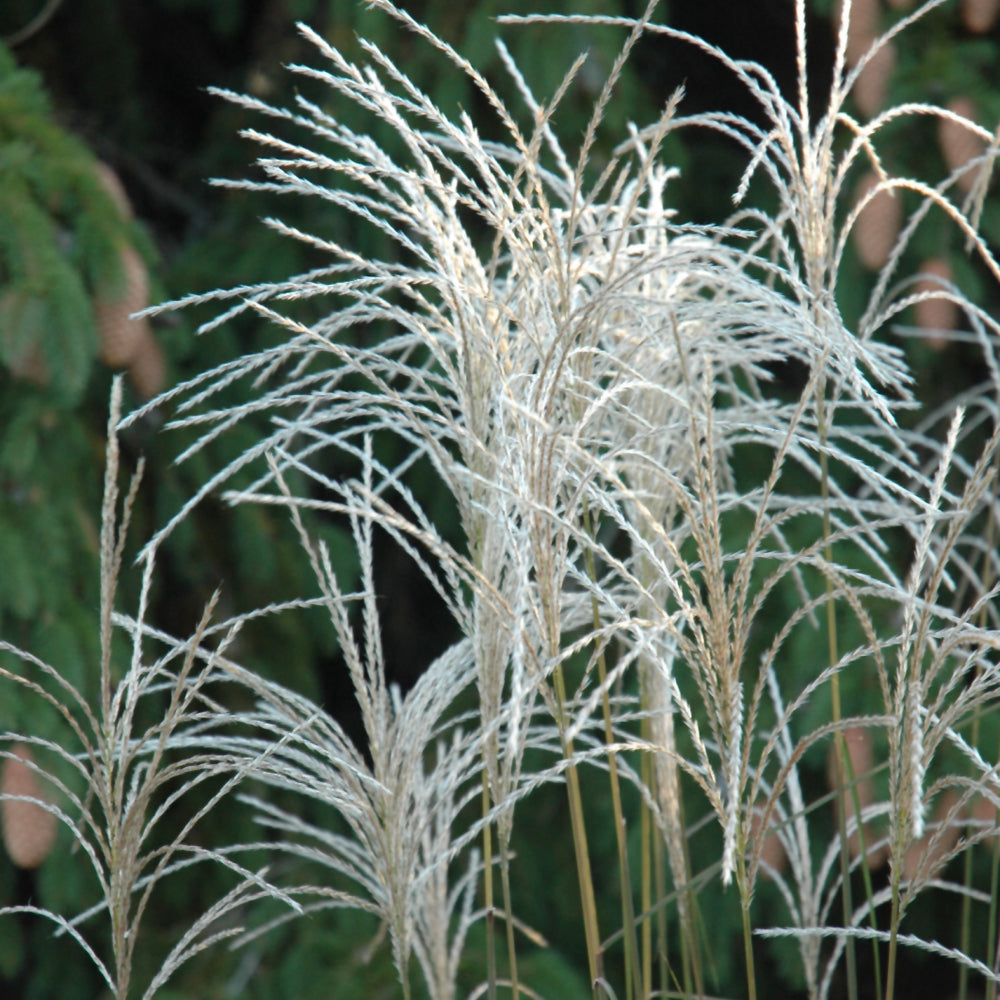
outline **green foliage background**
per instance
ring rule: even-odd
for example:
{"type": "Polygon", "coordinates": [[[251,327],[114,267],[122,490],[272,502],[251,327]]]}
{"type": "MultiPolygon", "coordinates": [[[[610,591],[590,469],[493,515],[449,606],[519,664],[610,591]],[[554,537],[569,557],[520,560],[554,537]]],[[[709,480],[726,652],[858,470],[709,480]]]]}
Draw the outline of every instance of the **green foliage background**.
{"type": "MultiPolygon", "coordinates": [[[[487,130],[492,126],[479,94],[425,45],[355,0],[93,0],[65,4],[43,28],[12,51],[0,45],[0,636],[59,666],[66,679],[91,696],[97,678],[98,526],[110,370],[99,363],[92,308],[95,289],[121,283],[118,249],[130,243],[151,263],[156,299],[287,276],[313,264],[302,247],[267,232],[258,220],[273,211],[293,226],[313,207],[208,189],[205,178],[246,175],[252,151],[236,132],[259,121],[204,92],[209,85],[250,92],[279,105],[291,96],[281,63],[316,60],[295,34],[294,21],[302,18],[351,56],[360,56],[357,35],[379,44],[444,109],[464,108],[487,130]],[[140,223],[123,219],[93,173],[97,158],[112,164],[126,185],[140,223]]],[[[313,591],[310,576],[287,523],[257,508],[232,512],[209,500],[176,535],[161,559],[154,618],[175,635],[190,631],[212,591],[221,584],[227,607],[241,610],[313,591]]],[[[182,971],[168,997],[393,997],[398,991],[389,962],[364,956],[378,929],[352,915],[296,922],[244,953],[211,950],[182,971]]],[[[544,804],[523,811],[519,862],[542,891],[522,902],[524,919],[547,935],[553,947],[522,959],[523,976],[552,999],[585,996],[574,878],[563,805],[544,804]]],[[[1000,63],[1000,36],[969,37],[949,4],[905,35],[891,97],[900,101],[927,96],[928,79],[938,100],[965,93],[977,102],[984,123],[1000,120],[1000,95],[989,72],[1000,63]]],[[[508,29],[503,37],[539,96],[551,95],[576,52],[589,48],[591,59],[555,120],[569,148],[581,134],[622,35],[574,28],[508,29]]],[[[781,79],[792,80],[791,4],[785,0],[676,2],[662,4],[657,16],[717,41],[734,54],[763,58],[781,79]]],[[[0,993],[6,997],[71,1000],[99,996],[99,986],[82,955],[45,925],[8,920],[0,933],[0,993]]],[[[272,621],[243,637],[239,655],[250,665],[319,700],[349,724],[350,707],[330,635],[318,616],[312,628],[272,621]]],[[[728,107],[729,87],[689,53],[644,42],[605,116],[603,141],[617,142],[630,120],[646,120],[682,82],[694,107],[728,107]]],[[[148,421],[123,442],[132,460],[145,453],[148,470],[133,535],[133,550],[244,443],[232,436],[181,468],[170,464],[185,442],[148,421]]],[[[402,5],[458,49],[518,104],[503,76],[494,43],[496,15],[525,7],[505,0],[413,0],[402,5]]],[[[704,221],[724,216],[743,161],[723,142],[706,137],[667,144],[684,174],[674,189],[681,217],[704,221]]],[[[187,314],[155,328],[173,379],[184,379],[275,336],[257,325],[231,324],[200,339],[193,334],[200,316],[187,314]]],[[[65,913],[81,910],[95,894],[79,860],[58,849],[36,873],[21,873],[0,856],[0,905],[30,898],[65,913]]],[[[445,642],[445,635],[409,636],[449,626],[433,607],[393,601],[391,578],[410,579],[386,554],[386,629],[402,637],[396,647],[421,653],[392,665],[404,685],[445,642]]],[[[739,993],[736,911],[713,885],[705,899],[719,996],[739,993]]],[[[177,879],[147,926],[149,965],[193,908],[214,889],[177,879]]],[[[59,740],[64,724],[6,690],[0,704],[0,726],[59,740]]],[[[923,134],[900,133],[895,154],[915,176],[941,177],[943,166],[929,121],[923,134]]],[[[956,235],[930,223],[917,246],[925,255],[947,253],[973,298],[988,287],[962,255],[956,235]]],[[[923,352],[915,361],[936,366],[936,391],[944,393],[973,377],[957,344],[944,359],[923,352]]],[[[825,86],[830,44],[830,0],[815,0],[812,9],[817,86],[825,86]]],[[[533,10],[637,15],[635,0],[553,0],[533,10]]],[[[357,568],[341,525],[316,525],[328,541],[346,590],[357,568]]],[[[8,37],[37,14],[41,0],[5,0],[0,9],[0,37],[8,37]]],[[[307,223],[377,258],[386,248],[360,245],[349,219],[332,214],[307,223]]],[[[610,875],[614,850],[609,821],[591,845],[610,875]]],[[[1000,205],[992,198],[982,221],[986,238],[1000,244],[1000,205]]],[[[841,307],[849,318],[868,277],[852,263],[857,299],[848,291],[841,307]]],[[[601,830],[605,796],[595,793],[591,830],[601,830]]],[[[473,942],[468,984],[479,982],[482,966],[473,942]]],[[[126,574],[119,602],[134,601],[137,580],[126,574]]],[[[774,988],[790,989],[777,968],[774,988]]],[[[390,149],[394,136],[375,136],[390,149]]]]}

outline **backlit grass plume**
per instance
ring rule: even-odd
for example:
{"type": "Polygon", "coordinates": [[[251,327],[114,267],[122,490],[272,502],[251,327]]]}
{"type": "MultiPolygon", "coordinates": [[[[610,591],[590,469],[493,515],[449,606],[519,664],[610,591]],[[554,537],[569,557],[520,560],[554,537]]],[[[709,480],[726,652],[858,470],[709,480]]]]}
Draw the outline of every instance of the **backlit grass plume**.
{"type": "Polygon", "coordinates": [[[62,677],[57,666],[1,642],[5,658],[0,675],[5,683],[19,685],[33,697],[32,716],[39,731],[49,727],[54,716],[73,737],[66,746],[30,732],[0,734],[0,754],[5,762],[24,759],[24,744],[32,748],[29,766],[37,790],[24,792],[7,785],[1,793],[6,818],[12,803],[28,803],[56,818],[61,826],[56,850],[74,850],[100,901],[84,914],[60,914],[31,903],[2,907],[0,918],[31,914],[51,922],[58,934],[68,934],[92,960],[109,994],[119,1000],[132,996],[154,997],[183,964],[207,947],[240,933],[233,916],[262,894],[298,906],[223,848],[215,851],[201,842],[201,826],[259,762],[242,753],[227,753],[220,735],[229,727],[228,717],[206,688],[216,657],[238,631],[238,623],[220,637],[204,662],[199,659],[212,611],[211,605],[191,639],[157,643],[143,627],[155,559],[151,551],[146,562],[137,618],[124,619],[132,638],[127,668],[121,674],[112,652],[115,587],[122,565],[126,533],[141,475],[140,468],[125,499],[119,521],[119,454],[115,428],[121,416],[121,379],[116,379],[112,395],[101,539],[101,607],[97,624],[102,638],[96,704],[62,677]],[[182,878],[188,869],[212,861],[231,871],[231,888],[180,932],[145,984],[134,982],[137,949],[145,947],[144,920],[161,899],[163,881],[182,878]],[[176,756],[175,747],[184,747],[196,732],[206,749],[176,756]]]}
{"type": "MultiPolygon", "coordinates": [[[[556,838],[579,886],[575,914],[594,996],[714,995],[703,898],[736,915],[748,996],[756,998],[759,952],[775,938],[795,939],[798,981],[810,998],[857,992],[862,961],[887,1000],[895,996],[899,946],[950,959],[996,987],[996,940],[973,943],[974,914],[995,919],[993,899],[970,875],[997,827],[979,806],[1000,805],[995,743],[997,703],[997,321],[949,280],[926,284],[904,274],[915,233],[935,213],[953,223],[983,276],[1000,277],[992,250],[977,228],[998,143],[976,124],[983,155],[937,180],[896,174],[881,150],[882,134],[905,118],[955,120],[955,112],[915,102],[860,121],[848,95],[867,63],[940,0],[924,4],[847,62],[851,2],[841,4],[829,99],[812,117],[804,0],[794,3],[797,81],[786,95],[767,71],[655,20],[655,1],[640,18],[512,16],[501,21],[622,32],[622,47],[576,149],[558,135],[559,109],[586,63],[574,60],[554,95],[537,96],[500,42],[512,100],[444,41],[387,0],[371,5],[472,83],[487,121],[440,109],[379,46],[361,40],[362,65],[304,26],[318,66],[293,66],[304,91],[290,109],[223,92],[273,127],[244,133],[260,147],[261,180],[219,182],[241,190],[299,196],[378,238],[381,257],[271,218],[267,225],[307,246],[317,266],[284,281],[200,293],[162,307],[218,306],[201,333],[248,316],[280,333],[276,346],[231,360],[165,393],[171,426],[195,435],[181,461],[243,424],[267,429],[231,463],[217,471],[148,544],[147,558],[207,494],[288,509],[319,590],[281,610],[325,609],[358,702],[364,741],[356,746],[323,707],[241,667],[218,640],[236,626],[211,625],[152,674],[177,692],[161,734],[187,775],[199,767],[261,782],[244,796],[267,834],[216,854],[244,879],[242,894],[278,893],[283,909],[243,934],[244,942],[304,912],[357,907],[383,923],[404,997],[414,993],[413,960],[431,997],[537,995],[520,962],[543,938],[519,920],[519,901],[546,888],[524,883],[518,820],[565,794],[556,838]],[[758,106],[753,121],[725,110],[688,116],[679,90],[656,118],[606,142],[601,123],[640,36],[692,44],[739,80],[758,106]],[[449,611],[458,637],[404,694],[388,684],[373,558],[377,532],[408,553],[449,611]],[[942,408],[925,413],[900,326],[906,309],[933,298],[959,307],[984,380],[942,408]],[[714,225],[690,224],[673,200],[672,134],[696,126],[721,133],[746,155],[731,214],[714,225]],[[855,320],[844,318],[842,285],[852,233],[870,201],[889,192],[905,218],[855,320]],[[310,518],[347,524],[361,559],[359,592],[346,594],[310,518]],[[940,942],[907,921],[925,890],[958,895],[964,930],[940,942]],[[268,850],[283,860],[267,887],[242,867],[241,852],[268,850]],[[205,687],[252,696],[253,705],[215,721],[205,687]],[[848,187],[869,169],[877,180],[854,205],[848,187]],[[344,106],[371,117],[371,132],[345,124],[344,106]],[[461,962],[468,949],[483,964],[466,984],[461,962]],[[296,864],[323,876],[298,882],[296,864]],[[190,705],[196,726],[178,724],[190,705]]],[[[170,641],[140,617],[119,620],[135,641],[170,641]]]]}

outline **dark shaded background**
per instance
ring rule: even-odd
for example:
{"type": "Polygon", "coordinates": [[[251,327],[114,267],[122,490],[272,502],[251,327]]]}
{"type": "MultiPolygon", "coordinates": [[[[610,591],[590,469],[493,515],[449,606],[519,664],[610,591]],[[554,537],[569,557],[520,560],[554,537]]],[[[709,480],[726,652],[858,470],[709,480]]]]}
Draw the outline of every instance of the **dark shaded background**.
{"type": "MultiPolygon", "coordinates": [[[[360,4],[337,0],[64,0],[45,27],[12,50],[20,67],[36,70],[51,98],[55,121],[119,173],[143,230],[157,299],[290,275],[311,263],[302,249],[269,235],[257,220],[275,209],[266,198],[209,188],[207,178],[246,176],[254,150],[236,134],[256,119],[207,92],[209,87],[232,88],[282,105],[293,96],[281,63],[317,60],[293,27],[299,18],[355,56],[355,32],[370,33],[434,96],[477,110],[477,97],[440,59],[360,4]]],[[[0,529],[24,539],[25,577],[66,603],[43,612],[0,603],[0,634],[31,650],[65,632],[50,654],[86,686],[96,623],[96,531],[110,370],[94,360],[83,395],[68,406],[53,390],[0,370],[3,422],[0,434],[0,529]],[[57,552],[74,551],[72,587],[57,552]],[[16,413],[31,413],[28,431],[10,419],[16,413]]],[[[153,617],[176,635],[190,632],[211,592],[221,583],[231,611],[314,591],[289,526],[265,511],[232,511],[210,500],[162,555],[153,617]]],[[[185,969],[170,996],[393,996],[397,989],[387,964],[363,965],[357,956],[376,928],[332,917],[330,923],[295,925],[248,958],[212,952],[185,969]]],[[[606,122],[609,146],[619,140],[627,121],[649,119],[680,84],[687,89],[683,112],[725,108],[753,119],[759,115],[740,84],[714,60],[684,44],[651,38],[640,43],[606,122]]],[[[936,99],[971,92],[991,122],[1000,116],[994,66],[1000,65],[1000,37],[972,38],[949,9],[918,26],[901,55],[892,95],[902,101],[930,87],[936,99]]],[[[762,61],[789,94],[795,86],[791,0],[675,0],[662,4],[657,16],[740,57],[762,61]]],[[[376,549],[376,577],[384,613],[384,640],[391,678],[405,688],[453,638],[452,624],[411,561],[383,538],[376,549]]],[[[317,698],[354,733],[353,699],[331,639],[318,618],[311,626],[281,622],[249,629],[241,651],[250,664],[317,698]]],[[[527,904],[530,918],[545,922],[557,957],[538,959],[537,976],[552,997],[573,995],[579,961],[571,870],[556,883],[558,844],[550,842],[564,815],[527,815],[523,862],[550,890],[527,904]]],[[[77,952],[51,943],[47,927],[9,921],[14,930],[0,934],[0,995],[6,998],[95,997],[100,987],[77,952]]],[[[129,463],[145,453],[149,469],[135,528],[136,545],[158,527],[238,440],[186,468],[170,465],[184,438],[157,433],[164,414],[129,433],[124,443],[129,463]]],[[[710,134],[692,134],[668,146],[685,172],[674,191],[681,218],[713,222],[726,216],[745,158],[730,143],[710,134]]],[[[155,322],[172,382],[268,342],[269,333],[242,322],[198,340],[193,327],[206,316],[185,313],[155,322]]],[[[500,84],[500,69],[490,46],[493,13],[529,4],[412,2],[400,4],[464,52],[500,84]]],[[[606,72],[621,34],[582,37],[549,28],[544,50],[535,32],[503,30],[519,62],[544,96],[582,43],[594,45],[594,63],[606,72]]],[[[80,863],[55,858],[36,873],[17,872],[0,858],[0,902],[36,900],[73,909],[90,891],[70,874],[80,863]]],[[[810,4],[810,59],[815,113],[820,114],[833,61],[829,3],[810,4]]],[[[915,175],[941,176],[941,162],[931,134],[900,134],[886,151],[915,175]]],[[[149,962],[199,899],[188,886],[151,915],[149,962]]],[[[582,77],[557,120],[568,145],[581,133],[594,95],[582,77]]],[[[941,394],[976,376],[958,345],[945,356],[916,358],[935,367],[941,394]]],[[[0,8],[0,38],[14,33],[43,7],[41,0],[5,0],[0,8]]],[[[899,995],[942,996],[924,968],[899,995]]],[[[637,0],[611,0],[579,8],[638,16],[637,0]]],[[[868,279],[855,264],[843,307],[847,315],[868,279]]],[[[719,949],[720,996],[741,966],[719,949]]],[[[950,244],[963,277],[985,289],[985,281],[950,244]]],[[[791,997],[796,987],[776,965],[773,988],[791,997]]],[[[710,933],[737,941],[731,912],[710,933]]],[[[0,710],[5,726],[26,724],[13,703],[0,710]]],[[[346,543],[343,524],[317,525],[335,543],[346,543]]],[[[309,208],[282,203],[285,219],[308,218],[309,208]]],[[[917,249],[930,254],[943,238],[932,229],[917,249]]],[[[352,223],[333,218],[316,221],[343,233],[352,223]]],[[[122,580],[123,604],[135,595],[136,579],[122,580]]],[[[345,554],[341,569],[348,582],[357,568],[345,554]]],[[[564,3],[530,8],[572,9],[564,3]]]]}

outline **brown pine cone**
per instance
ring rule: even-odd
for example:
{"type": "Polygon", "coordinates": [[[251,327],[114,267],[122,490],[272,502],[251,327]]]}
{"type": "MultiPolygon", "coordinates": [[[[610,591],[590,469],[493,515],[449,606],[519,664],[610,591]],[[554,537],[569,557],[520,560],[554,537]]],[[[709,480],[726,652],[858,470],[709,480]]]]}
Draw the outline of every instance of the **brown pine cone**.
{"type": "Polygon", "coordinates": [[[929,276],[920,280],[916,287],[916,291],[922,293],[937,293],[935,297],[925,299],[917,303],[915,307],[916,325],[929,332],[924,341],[937,350],[943,349],[949,341],[942,334],[957,327],[959,319],[959,309],[955,302],[939,297],[943,286],[931,276],[938,277],[949,282],[953,281],[953,272],[950,264],[946,258],[933,258],[924,262],[920,268],[921,272],[929,276]]]}
{"type": "MultiPolygon", "coordinates": [[[[899,232],[902,218],[902,204],[899,194],[883,189],[869,201],[856,220],[852,233],[852,237],[862,264],[870,270],[877,271],[886,264],[899,232]]],[[[859,203],[879,182],[878,175],[871,171],[861,178],[856,189],[855,204],[859,203]]]]}
{"type": "MultiPolygon", "coordinates": [[[[950,173],[963,166],[971,160],[982,155],[986,147],[985,140],[962,123],[950,119],[940,118],[938,129],[938,137],[944,160],[950,173]]],[[[965,96],[952,99],[945,108],[949,111],[973,122],[977,121],[977,110],[973,101],[965,96]]],[[[956,182],[959,189],[967,194],[975,184],[977,170],[971,169],[964,172],[956,182]]]]}
{"type": "Polygon", "coordinates": [[[961,15],[964,26],[969,31],[976,34],[984,34],[992,28],[1000,11],[1000,0],[962,0],[961,9],[961,15]]]}
{"type": "MultiPolygon", "coordinates": [[[[827,761],[828,781],[832,790],[836,793],[835,803],[838,811],[842,810],[845,817],[855,817],[854,798],[848,784],[852,776],[855,782],[858,804],[862,811],[875,801],[875,787],[870,775],[874,769],[873,739],[869,729],[861,726],[847,728],[843,734],[852,774],[840,775],[837,742],[831,743],[827,761]]],[[[874,871],[883,864],[887,853],[887,846],[872,849],[879,835],[871,822],[864,824],[864,841],[868,867],[874,871]]],[[[852,858],[859,858],[862,848],[860,832],[856,827],[849,837],[849,848],[852,858]]]]}
{"type": "Polygon", "coordinates": [[[100,359],[109,366],[117,368],[126,367],[132,362],[149,325],[147,319],[131,319],[131,314],[149,306],[150,290],[148,273],[145,263],[133,246],[126,246],[121,251],[120,258],[126,280],[126,286],[123,293],[113,298],[99,295],[94,299],[94,314],[100,342],[100,359]]]}
{"type": "MultiPolygon", "coordinates": [[[[41,864],[51,851],[56,839],[57,818],[37,802],[4,798],[0,804],[0,814],[4,846],[13,863],[22,869],[34,868],[41,864]]],[[[30,746],[18,742],[12,748],[13,757],[4,758],[0,780],[0,791],[6,796],[25,796],[45,802],[49,800],[40,786],[37,775],[31,768],[33,757],[30,746]]]]}
{"type": "Polygon", "coordinates": [[[895,46],[891,42],[882,46],[873,56],[858,76],[852,91],[856,104],[864,117],[872,119],[885,105],[891,79],[896,66],[897,58],[895,46]]]}
{"type": "Polygon", "coordinates": [[[96,167],[96,173],[99,181],[112,198],[123,217],[131,219],[134,213],[126,191],[120,179],[115,171],[105,163],[98,161],[96,167]]]}
{"type": "Polygon", "coordinates": [[[163,351],[148,323],[139,340],[137,349],[128,367],[129,377],[137,394],[144,400],[152,399],[165,389],[167,376],[166,361],[163,351]]]}

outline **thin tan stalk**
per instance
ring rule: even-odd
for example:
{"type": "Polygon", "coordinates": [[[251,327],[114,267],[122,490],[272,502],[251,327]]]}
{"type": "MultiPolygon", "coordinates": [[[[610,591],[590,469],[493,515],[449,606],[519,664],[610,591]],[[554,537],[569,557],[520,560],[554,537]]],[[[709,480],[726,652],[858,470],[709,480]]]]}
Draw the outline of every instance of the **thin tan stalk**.
{"type": "MultiPolygon", "coordinates": [[[[874,892],[869,865],[863,861],[867,858],[867,836],[861,818],[862,808],[858,792],[858,776],[855,772],[851,758],[846,746],[846,739],[842,730],[837,731],[838,742],[837,767],[838,774],[843,767],[843,775],[847,783],[853,811],[856,818],[859,850],[862,863],[860,869],[868,903],[868,917],[872,930],[877,930],[877,922],[875,916],[874,892]]],[[[873,941],[873,963],[876,1000],[881,999],[881,961],[877,941],[873,941]]]]}
{"type": "MultiPolygon", "coordinates": [[[[607,684],[607,665],[603,647],[597,654],[598,682],[603,693],[602,702],[605,742],[609,748],[608,755],[609,778],[618,855],[624,943],[626,955],[626,996],[643,995],[648,992],[639,959],[639,949],[628,859],[626,828],[621,799],[621,791],[616,754],[611,748],[615,743],[610,697],[607,684]]],[[[585,559],[588,576],[596,583],[597,575],[592,548],[588,548],[585,559]]],[[[599,634],[601,623],[600,611],[596,597],[591,598],[594,634],[599,634]]],[[[596,527],[585,508],[584,517],[592,536],[596,536],[596,527]]]]}
{"type": "MultiPolygon", "coordinates": [[[[820,439],[820,462],[821,470],[820,487],[823,504],[822,532],[825,541],[824,558],[829,565],[833,562],[832,547],[829,543],[832,531],[829,509],[829,471],[826,447],[828,430],[825,402],[825,380],[821,379],[817,385],[817,420],[820,439]]],[[[859,801],[846,742],[842,729],[838,728],[835,734],[834,783],[837,789],[850,788],[863,850],[864,838],[859,801]]],[[[850,928],[853,917],[850,846],[848,838],[846,809],[837,809],[844,926],[850,928]]],[[[828,662],[831,668],[835,667],[839,660],[835,603],[833,599],[833,580],[826,576],[826,625],[828,644],[828,662]]],[[[857,1000],[858,994],[856,953],[853,938],[849,935],[845,942],[845,954],[848,1000],[857,1000]]],[[[838,727],[842,720],[842,709],[839,680],[839,673],[834,670],[831,676],[831,700],[832,720],[838,727]]],[[[878,947],[876,942],[873,946],[876,983],[880,983],[878,947]]],[[[866,880],[870,916],[874,923],[873,897],[870,883],[866,880]]]]}
{"type": "MultiPolygon", "coordinates": [[[[492,824],[487,822],[483,827],[484,891],[484,901],[486,920],[487,987],[489,1000],[496,1000],[497,992],[497,979],[495,933],[495,912],[493,890],[492,824]]],[[[487,773],[483,768],[482,775],[482,808],[484,817],[489,814],[491,801],[487,773]]]]}
{"type": "MultiPolygon", "coordinates": [[[[487,997],[491,1000],[496,1000],[498,981],[496,947],[496,911],[493,874],[493,823],[484,822],[482,835],[484,874],[484,901],[486,930],[487,997]]],[[[520,994],[514,929],[512,897],[509,878],[510,860],[505,838],[501,835],[498,839],[500,855],[501,890],[508,956],[509,981],[513,1000],[518,1000],[520,994]]],[[[488,770],[484,767],[481,772],[482,782],[482,811],[484,819],[490,813],[492,797],[490,792],[488,770]]],[[[497,752],[494,739],[492,748],[483,752],[497,752]]]]}
{"type": "Polygon", "coordinates": [[[521,992],[519,982],[512,897],[510,882],[510,858],[506,839],[500,837],[501,871],[501,888],[504,905],[508,956],[508,967],[510,980],[511,994],[513,1000],[518,1000],[521,992]]]}
{"type": "Polygon", "coordinates": [[[900,901],[900,866],[894,864],[891,876],[891,917],[885,991],[885,1000],[894,1000],[895,974],[898,943],[898,931],[901,914],[900,901]]]}
{"type": "MultiPolygon", "coordinates": [[[[967,893],[962,898],[960,940],[960,948],[965,954],[970,954],[971,920],[971,899],[967,893]]],[[[957,1000],[967,1000],[968,990],[968,970],[964,964],[959,966],[959,980],[957,994],[957,1000]]],[[[966,888],[970,888],[972,884],[972,852],[968,851],[964,854],[963,865],[963,884],[966,888]]],[[[978,736],[979,720],[978,715],[973,722],[972,741],[974,745],[978,736]]]]}
{"type": "MultiPolygon", "coordinates": [[[[998,892],[1000,892],[1000,837],[994,836],[993,841],[989,886],[990,900],[988,911],[986,964],[992,969],[997,969],[998,892]]],[[[996,1000],[998,994],[996,982],[988,979],[984,985],[986,996],[992,1000],[996,1000]]],[[[971,856],[966,853],[966,885],[971,884],[970,870],[971,856]]],[[[964,936],[968,929],[963,925],[962,949],[968,953],[967,941],[964,936]]],[[[1000,814],[994,811],[994,825],[1000,820],[1000,814]]],[[[965,990],[965,976],[960,985],[965,990]]],[[[1000,747],[998,747],[998,759],[1000,759],[1000,747]]],[[[966,918],[963,911],[963,923],[966,918]]]]}
{"type": "MultiPolygon", "coordinates": [[[[987,964],[990,968],[996,970],[997,963],[998,888],[1000,888],[1000,837],[994,836],[993,845],[990,884],[990,900],[987,935],[987,964]]],[[[998,992],[996,981],[988,980],[986,986],[990,1000],[997,1000],[998,992]]],[[[994,818],[996,822],[1000,817],[995,813],[994,818]]]]}
{"type": "MultiPolygon", "coordinates": [[[[574,752],[573,742],[567,734],[565,719],[560,717],[557,721],[559,727],[563,756],[568,763],[566,781],[575,858],[581,897],[581,905],[588,959],[588,967],[592,988],[601,975],[600,944],[596,903],[577,768],[573,762],[574,752]]],[[[561,663],[553,671],[557,709],[561,717],[567,704],[565,684],[561,663]]]]}
{"type": "MultiPolygon", "coordinates": [[[[653,961],[652,946],[652,935],[653,925],[649,915],[652,905],[652,885],[653,867],[652,848],[653,826],[649,809],[642,802],[640,814],[640,842],[641,846],[640,863],[641,889],[640,905],[644,917],[641,930],[642,984],[642,994],[648,997],[652,992],[653,961]]],[[[649,754],[644,754],[640,762],[641,780],[646,787],[651,787],[652,769],[649,754]]],[[[641,724],[641,735],[644,742],[649,743],[649,728],[648,719],[644,718],[641,724]]],[[[663,919],[658,913],[657,924],[663,919]]]]}
{"type": "MultiPolygon", "coordinates": [[[[626,957],[626,996],[642,995],[644,977],[639,962],[639,950],[627,849],[626,826],[622,808],[620,785],[616,756],[613,751],[609,751],[608,759],[610,784],[618,854],[624,942],[626,957]]],[[[606,742],[610,747],[614,742],[610,702],[606,686],[607,675],[605,659],[603,652],[598,655],[598,679],[605,693],[602,701],[606,742]]],[[[595,616],[597,611],[595,601],[595,616]]]]}
{"type": "MultiPolygon", "coordinates": [[[[996,917],[996,899],[998,868],[1000,861],[1000,842],[994,837],[993,863],[991,870],[991,898],[989,910],[990,920],[987,941],[988,953],[987,962],[992,968],[995,923],[996,917]]],[[[963,894],[960,939],[960,949],[970,955],[971,921],[971,894],[963,894]]],[[[984,553],[991,553],[995,547],[996,524],[991,504],[984,537],[984,553]]],[[[963,964],[959,968],[958,1000],[967,1000],[969,969],[963,964]]],[[[982,581],[983,592],[989,592],[994,582],[989,556],[984,554],[982,581]]],[[[964,857],[963,884],[966,888],[972,888],[972,852],[966,852],[964,857]]],[[[974,747],[979,745],[981,716],[977,712],[972,722],[971,742],[974,747]]],[[[980,627],[987,626],[985,606],[978,615],[980,627]]],[[[996,985],[989,983],[990,993],[995,996],[996,985]]]]}
{"type": "MultiPolygon", "coordinates": [[[[657,913],[657,953],[659,957],[661,989],[665,989],[670,979],[670,969],[667,936],[667,919],[664,907],[659,907],[657,913]]],[[[665,848],[662,839],[653,830],[654,838],[652,845],[653,855],[653,870],[655,898],[663,900],[666,896],[666,867],[664,854],[665,848]]]]}
{"type": "Polygon", "coordinates": [[[747,882],[746,865],[746,849],[741,849],[738,854],[737,867],[737,877],[740,895],[743,938],[748,1000],[756,1000],[757,996],[752,923],[750,911],[752,896],[751,889],[747,882]]]}
{"type": "MultiPolygon", "coordinates": [[[[701,919],[696,890],[690,880],[683,887],[687,920],[682,927],[682,934],[686,946],[685,952],[689,957],[684,969],[685,990],[690,993],[693,987],[696,996],[703,997],[705,993],[704,980],[699,943],[698,925],[701,919]]],[[[690,873],[691,867],[687,836],[682,836],[682,854],[684,871],[690,873]]],[[[686,829],[683,798],[679,793],[678,798],[679,807],[678,820],[682,830],[686,829]]]]}

